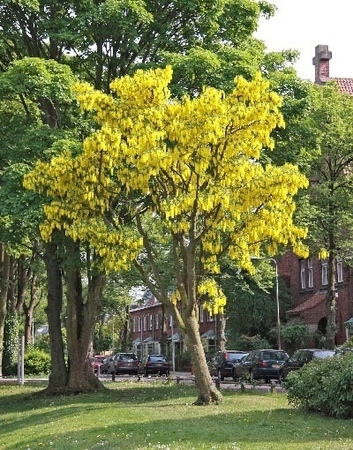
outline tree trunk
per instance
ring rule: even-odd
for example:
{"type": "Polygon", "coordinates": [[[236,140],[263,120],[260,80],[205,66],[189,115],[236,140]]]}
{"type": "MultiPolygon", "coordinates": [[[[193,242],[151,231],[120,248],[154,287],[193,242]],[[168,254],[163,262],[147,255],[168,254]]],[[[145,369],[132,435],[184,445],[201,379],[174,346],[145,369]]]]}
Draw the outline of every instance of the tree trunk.
{"type": "Polygon", "coordinates": [[[7,295],[9,278],[10,260],[9,256],[6,253],[4,244],[0,242],[0,379],[3,375],[2,366],[3,357],[4,339],[5,320],[7,309],[7,295]]]}
{"type": "Polygon", "coordinates": [[[168,337],[167,330],[167,322],[166,320],[165,307],[163,303],[161,306],[161,324],[162,328],[161,335],[160,344],[161,348],[161,352],[163,355],[167,355],[167,335],[168,337]]]}
{"type": "Polygon", "coordinates": [[[61,267],[57,246],[53,241],[45,246],[45,261],[47,273],[48,299],[48,303],[46,311],[48,319],[51,357],[51,373],[49,377],[49,384],[47,390],[48,395],[63,393],[63,390],[67,383],[68,377],[68,372],[65,364],[64,353],[64,346],[61,328],[61,318],[63,299],[63,295],[61,267]]]}
{"type": "MultiPolygon", "coordinates": [[[[67,388],[67,393],[91,392],[98,389],[101,385],[100,381],[94,374],[90,362],[90,349],[97,320],[103,290],[105,283],[105,276],[102,275],[88,276],[88,289],[87,300],[84,302],[82,291],[82,281],[81,272],[78,265],[73,264],[68,268],[67,275],[67,288],[68,294],[67,299],[68,303],[67,308],[67,338],[69,365],[69,376],[67,388]]],[[[70,247],[72,251],[72,256],[80,256],[80,250],[78,246],[73,243],[70,247]]]]}
{"type": "Polygon", "coordinates": [[[336,264],[336,260],[332,252],[330,252],[328,264],[328,277],[329,285],[327,294],[326,299],[327,321],[326,336],[326,348],[334,350],[335,346],[335,339],[337,330],[336,321],[336,264]]]}
{"type": "Polygon", "coordinates": [[[125,315],[123,323],[123,327],[121,335],[121,347],[123,351],[126,351],[131,348],[131,343],[130,322],[130,307],[128,304],[125,309],[125,315]]]}
{"type": "Polygon", "coordinates": [[[216,342],[217,346],[217,350],[221,351],[225,351],[226,349],[226,341],[227,341],[225,333],[226,325],[226,320],[227,320],[224,314],[218,314],[216,317],[217,329],[216,342]]]}
{"type": "Polygon", "coordinates": [[[192,315],[184,319],[186,333],[188,341],[188,349],[190,352],[193,368],[195,376],[195,380],[199,390],[199,398],[193,403],[196,405],[206,405],[214,402],[218,403],[222,401],[222,395],[216,388],[209,371],[203,346],[200,335],[198,322],[195,316],[192,315]]]}
{"type": "Polygon", "coordinates": [[[25,300],[23,303],[23,309],[25,316],[25,346],[29,345],[32,341],[32,336],[34,336],[33,323],[33,316],[34,310],[37,304],[36,287],[36,283],[37,277],[34,273],[31,280],[30,295],[28,306],[25,300]]]}

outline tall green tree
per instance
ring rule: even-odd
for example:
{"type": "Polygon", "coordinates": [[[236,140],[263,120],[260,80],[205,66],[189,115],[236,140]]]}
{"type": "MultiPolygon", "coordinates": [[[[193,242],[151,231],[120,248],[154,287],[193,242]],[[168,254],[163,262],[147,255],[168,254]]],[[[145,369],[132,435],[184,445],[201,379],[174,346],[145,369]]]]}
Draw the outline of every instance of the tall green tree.
{"type": "Polygon", "coordinates": [[[352,172],[353,164],[353,98],[347,94],[342,94],[335,83],[331,82],[324,86],[312,86],[312,92],[309,106],[300,123],[300,128],[305,134],[310,136],[306,144],[311,155],[307,173],[310,178],[310,187],[301,200],[301,206],[299,210],[302,222],[309,228],[308,243],[313,254],[319,255],[322,259],[326,259],[328,264],[328,281],[326,301],[327,317],[326,347],[333,349],[335,345],[336,325],[336,272],[337,262],[341,260],[351,265],[352,241],[350,237],[353,231],[353,198],[352,194],[353,180],[352,172]]]}
{"type": "Polygon", "coordinates": [[[88,241],[94,246],[106,271],[128,267],[131,260],[148,287],[173,316],[187,341],[200,394],[195,404],[208,404],[221,398],[209,374],[198,326],[198,304],[202,303],[214,313],[222,312],[226,299],[211,275],[219,272],[219,257],[225,253],[241,267],[252,270],[252,255],[259,256],[262,251],[273,254],[279,244],[291,244],[298,253],[306,253],[300,239],[306,234],[294,225],[292,218],[294,210],[293,197],[301,187],[306,186],[306,180],[293,165],[263,167],[258,162],[263,146],[274,147],[270,134],[274,127],[284,125],[279,111],[280,99],[259,74],[251,83],[239,78],[231,95],[209,87],[195,100],[186,97],[181,101],[171,101],[168,87],[173,72],[168,66],[164,71],[136,72],[135,76],[118,79],[111,85],[115,96],[105,95],[85,83],[76,87],[78,99],[84,108],[94,112],[98,128],[85,142],[83,153],[74,159],[68,150],[49,164],[39,163],[34,171],[26,177],[26,187],[43,191],[54,200],[44,209],[47,219],[41,229],[43,239],[50,240],[55,230],[64,231],[71,239],[88,241]],[[152,244],[149,231],[144,220],[146,214],[162,227],[172,255],[175,290],[173,295],[163,281],[163,268],[158,250],[152,244]]]}
{"type": "MultiPolygon", "coordinates": [[[[71,149],[74,154],[80,152],[82,139],[86,134],[86,129],[74,119],[80,117],[77,113],[70,114],[65,95],[58,85],[60,68],[54,66],[53,61],[70,67],[77,76],[90,82],[97,89],[109,92],[109,84],[115,77],[131,73],[141,67],[163,65],[172,62],[176,68],[173,81],[173,92],[178,96],[181,92],[198,93],[205,84],[230,90],[234,76],[240,74],[250,79],[258,68],[264,52],[264,46],[251,37],[256,28],[260,15],[272,16],[274,9],[269,3],[262,1],[243,0],[201,1],[190,3],[182,1],[162,3],[112,0],[95,2],[88,1],[30,1],[9,1],[0,6],[0,17],[2,28],[0,39],[0,70],[14,72],[12,61],[26,60],[26,69],[23,73],[22,84],[14,82],[13,97],[20,101],[25,113],[37,120],[32,127],[34,141],[25,143],[28,154],[23,158],[44,160],[59,153],[63,147],[71,149]],[[30,104],[24,94],[16,91],[16,87],[24,89],[30,85],[36,98],[30,104]],[[37,135],[42,143],[47,139],[46,149],[42,154],[30,152],[37,146],[37,135]],[[52,72],[50,76],[47,68],[50,63],[52,72]],[[26,58],[33,58],[32,66],[26,58]],[[64,97],[55,96],[60,91],[64,97]],[[34,104],[37,112],[32,114],[34,104]]],[[[49,303],[48,310],[55,356],[56,365],[49,383],[55,386],[55,390],[67,386],[67,374],[62,353],[60,330],[60,317],[62,309],[62,280],[56,279],[63,271],[63,256],[68,254],[66,245],[78,252],[80,247],[73,246],[57,232],[54,240],[43,248],[51,288],[48,292],[49,303]]],[[[78,281],[80,270],[79,259],[71,258],[76,275],[66,279],[72,282],[68,285],[77,293],[82,292],[83,283],[78,281]]],[[[70,292],[68,296],[76,306],[85,304],[81,296],[70,292]]],[[[79,383],[77,374],[85,372],[77,367],[73,389],[80,390],[83,385],[79,383]]],[[[71,322],[73,333],[86,328],[71,322]]],[[[30,167],[23,165],[21,174],[25,173],[30,167]]],[[[77,317],[83,317],[74,308],[72,312],[77,317]]],[[[83,345],[79,338],[75,344],[83,345]]],[[[73,359],[82,362],[82,357],[73,359]]],[[[16,136],[28,135],[20,132],[16,136]]]]}

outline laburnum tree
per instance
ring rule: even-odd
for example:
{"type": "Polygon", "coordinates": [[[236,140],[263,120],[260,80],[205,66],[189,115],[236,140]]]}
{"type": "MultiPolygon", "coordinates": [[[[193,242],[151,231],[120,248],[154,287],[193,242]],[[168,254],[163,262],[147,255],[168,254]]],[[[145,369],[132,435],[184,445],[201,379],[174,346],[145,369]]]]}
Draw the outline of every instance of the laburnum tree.
{"type": "Polygon", "coordinates": [[[278,95],[269,90],[269,84],[258,75],[251,83],[237,77],[233,92],[228,95],[214,88],[206,88],[198,98],[192,99],[186,96],[180,101],[171,100],[168,88],[172,75],[171,67],[116,79],[111,85],[112,95],[105,94],[84,83],[74,87],[82,109],[93,112],[98,128],[85,140],[82,154],[75,157],[66,149],[49,163],[38,162],[36,169],[25,177],[25,186],[46,194],[52,201],[44,207],[46,219],[41,228],[42,238],[48,242],[59,229],[74,241],[88,241],[94,250],[101,268],[108,272],[127,268],[132,264],[137,268],[146,284],[176,320],[186,340],[192,359],[197,385],[200,391],[196,404],[207,404],[222,398],[210,377],[198,327],[198,313],[200,303],[214,314],[223,311],[226,299],[212,275],[219,272],[219,258],[226,254],[240,267],[253,271],[251,257],[265,253],[274,254],[279,244],[290,244],[298,254],[305,254],[306,250],[301,241],[306,232],[295,225],[292,219],[295,207],[293,196],[308,183],[295,166],[287,164],[281,167],[263,165],[258,162],[263,147],[274,148],[270,134],[274,127],[284,125],[279,109],[281,101],[278,95]],[[164,251],[168,243],[173,257],[174,286],[165,283],[164,251]],[[164,246],[154,244],[155,234],[151,228],[151,221],[158,227],[164,246]]]}

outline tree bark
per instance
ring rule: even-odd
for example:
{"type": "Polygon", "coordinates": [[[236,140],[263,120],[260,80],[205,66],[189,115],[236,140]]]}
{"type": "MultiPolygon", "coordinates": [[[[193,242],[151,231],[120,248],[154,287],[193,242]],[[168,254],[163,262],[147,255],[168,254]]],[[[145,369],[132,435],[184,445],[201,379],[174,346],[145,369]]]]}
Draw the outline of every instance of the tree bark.
{"type": "Polygon", "coordinates": [[[123,351],[129,351],[127,350],[131,348],[131,343],[130,322],[130,307],[128,304],[125,309],[125,315],[123,323],[123,327],[121,335],[121,347],[123,351]]]}
{"type": "Polygon", "coordinates": [[[335,346],[335,339],[337,330],[336,319],[336,261],[332,251],[329,255],[328,268],[328,277],[329,285],[326,297],[327,322],[326,335],[326,348],[334,350],[335,346]]]}
{"type": "MultiPolygon", "coordinates": [[[[88,276],[88,289],[87,300],[84,301],[82,289],[82,278],[79,266],[74,263],[68,267],[67,274],[67,289],[68,293],[67,298],[67,338],[69,365],[69,375],[67,387],[67,392],[72,393],[91,392],[97,390],[101,385],[100,381],[94,374],[90,362],[90,349],[93,338],[94,330],[100,308],[100,304],[105,283],[105,276],[99,275],[88,276]]],[[[72,252],[72,256],[80,256],[80,250],[78,245],[71,243],[69,246],[72,252]]]]}
{"type": "Polygon", "coordinates": [[[6,252],[4,243],[0,243],[0,379],[3,375],[2,366],[3,357],[4,339],[5,320],[7,309],[7,297],[8,287],[10,268],[10,259],[6,252]]]}
{"type": "Polygon", "coordinates": [[[161,306],[161,324],[162,328],[161,335],[160,343],[161,347],[161,353],[165,355],[167,355],[167,322],[166,320],[165,307],[163,303],[161,306]]]}
{"type": "Polygon", "coordinates": [[[59,394],[63,393],[63,387],[66,386],[68,378],[68,371],[65,364],[64,353],[64,346],[62,333],[61,329],[62,325],[61,319],[63,300],[63,291],[62,282],[61,265],[58,253],[58,246],[53,241],[45,245],[45,261],[47,273],[48,299],[48,303],[46,311],[48,319],[51,356],[51,372],[49,378],[49,384],[46,391],[50,395],[59,394]]]}
{"type": "Polygon", "coordinates": [[[227,341],[225,333],[226,325],[226,320],[227,320],[224,314],[219,314],[216,316],[217,330],[217,334],[216,338],[217,342],[217,349],[220,351],[225,351],[226,349],[226,341],[227,341]]]}
{"type": "Polygon", "coordinates": [[[190,353],[195,376],[195,380],[199,390],[199,395],[197,399],[194,403],[196,405],[207,405],[213,402],[218,403],[222,401],[222,395],[217,389],[209,372],[205,354],[199,331],[199,325],[196,317],[192,315],[184,319],[184,323],[188,341],[188,349],[190,353]]]}
{"type": "Polygon", "coordinates": [[[26,346],[30,344],[32,340],[33,322],[33,313],[38,301],[36,293],[37,291],[36,280],[37,282],[37,275],[33,274],[31,279],[30,288],[30,296],[29,301],[27,306],[26,301],[23,301],[23,309],[25,316],[25,344],[26,346]]]}

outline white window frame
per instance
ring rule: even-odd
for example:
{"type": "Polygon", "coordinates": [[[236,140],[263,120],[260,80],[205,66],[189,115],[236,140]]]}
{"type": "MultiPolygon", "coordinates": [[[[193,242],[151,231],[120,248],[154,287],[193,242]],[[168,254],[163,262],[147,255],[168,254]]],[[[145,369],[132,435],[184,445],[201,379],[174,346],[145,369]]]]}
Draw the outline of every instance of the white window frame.
{"type": "Polygon", "coordinates": [[[155,316],[155,329],[158,330],[159,328],[159,313],[156,313],[155,316]]]}
{"type": "Polygon", "coordinates": [[[323,286],[327,286],[328,284],[328,264],[327,262],[323,262],[322,265],[322,284],[323,286]]]}
{"type": "Polygon", "coordinates": [[[202,305],[200,305],[200,323],[203,323],[204,321],[204,310],[202,305]]]}
{"type": "Polygon", "coordinates": [[[313,262],[311,258],[309,258],[308,261],[308,288],[313,288],[314,284],[314,279],[313,266],[313,262]]]}
{"type": "Polygon", "coordinates": [[[300,263],[300,275],[301,285],[301,289],[306,289],[306,260],[301,260],[300,263]]]}

